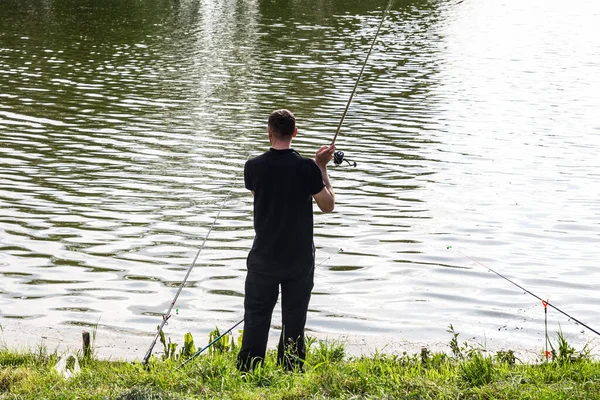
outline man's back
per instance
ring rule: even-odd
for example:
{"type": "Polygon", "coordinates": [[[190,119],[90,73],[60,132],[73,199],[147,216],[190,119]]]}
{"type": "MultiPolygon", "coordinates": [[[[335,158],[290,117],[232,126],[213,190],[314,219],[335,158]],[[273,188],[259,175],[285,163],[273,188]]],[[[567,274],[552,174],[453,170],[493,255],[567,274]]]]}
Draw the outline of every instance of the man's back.
{"type": "Polygon", "coordinates": [[[249,266],[256,266],[267,270],[263,272],[292,272],[293,270],[310,268],[314,262],[312,195],[320,192],[324,187],[322,173],[313,160],[304,158],[293,149],[276,150],[272,148],[263,154],[247,162],[244,171],[246,188],[254,192],[254,225],[256,234],[253,246],[248,258],[249,266]]]}

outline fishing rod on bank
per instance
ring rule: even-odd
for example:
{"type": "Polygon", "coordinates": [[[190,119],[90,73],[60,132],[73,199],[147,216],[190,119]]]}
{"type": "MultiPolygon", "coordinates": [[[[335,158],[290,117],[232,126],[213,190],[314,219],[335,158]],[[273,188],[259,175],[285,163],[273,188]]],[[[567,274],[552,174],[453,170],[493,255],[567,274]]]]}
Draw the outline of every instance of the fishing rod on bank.
{"type": "MultiPolygon", "coordinates": [[[[383,25],[385,19],[388,13],[393,6],[394,0],[390,0],[384,12],[376,32],[366,56],[361,69],[343,113],[333,138],[330,145],[334,145],[339,134],[347,113],[350,105],[355,94],[368,61],[370,55],[373,49],[380,31],[383,25]]],[[[344,152],[339,150],[334,153],[334,164],[337,166],[341,165],[344,161],[350,165],[356,167],[356,163],[344,157],[344,152]]]]}
{"type": "MultiPolygon", "coordinates": [[[[199,350],[178,366],[176,370],[179,370],[201,354],[232,331],[244,321],[243,317],[242,319],[226,331],[213,340],[204,347],[199,350]]],[[[323,264],[337,254],[345,252],[341,247],[337,252],[332,254],[315,266],[316,268],[323,264]]]]}
{"type": "Polygon", "coordinates": [[[225,206],[226,202],[230,197],[241,173],[238,173],[235,178],[226,197],[224,199],[221,206],[210,227],[195,257],[178,289],[166,313],[162,316],[162,320],[159,326],[155,336],[142,361],[142,364],[147,365],[152,353],[152,351],[164,327],[171,316],[171,314],[176,302],[184,287],[190,274],[196,263],[200,254],[204,248],[206,242],[210,234],[215,226],[216,222],[225,206]]]}
{"type": "Polygon", "coordinates": [[[451,246],[447,246],[447,249],[451,249],[455,251],[462,256],[471,261],[485,268],[496,275],[522,290],[526,293],[532,296],[541,301],[545,308],[548,306],[554,309],[568,318],[572,320],[578,324],[586,328],[595,334],[600,336],[600,332],[592,328],[586,324],[555,306],[548,301],[543,299],[539,296],[528,290],[521,285],[517,283],[480,262],[465,254],[460,251],[455,249],[451,246]]]}

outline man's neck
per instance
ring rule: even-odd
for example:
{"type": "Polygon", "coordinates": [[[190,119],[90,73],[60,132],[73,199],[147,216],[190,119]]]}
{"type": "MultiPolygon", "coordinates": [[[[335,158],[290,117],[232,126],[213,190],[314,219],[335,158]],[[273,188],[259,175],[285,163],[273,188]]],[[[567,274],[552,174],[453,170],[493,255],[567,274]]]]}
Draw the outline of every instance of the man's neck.
{"type": "Polygon", "coordinates": [[[290,149],[291,147],[291,141],[289,142],[282,142],[278,141],[271,144],[271,148],[275,149],[276,150],[283,150],[290,149]]]}

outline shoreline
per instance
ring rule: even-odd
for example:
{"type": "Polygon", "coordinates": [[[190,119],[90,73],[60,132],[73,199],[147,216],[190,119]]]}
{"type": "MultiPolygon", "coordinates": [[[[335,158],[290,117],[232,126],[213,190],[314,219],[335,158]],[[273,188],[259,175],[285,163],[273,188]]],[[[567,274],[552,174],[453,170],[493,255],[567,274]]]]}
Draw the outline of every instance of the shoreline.
{"type": "MultiPolygon", "coordinates": [[[[42,327],[19,320],[10,320],[9,325],[5,319],[0,325],[0,348],[22,352],[43,349],[60,354],[72,353],[76,354],[82,351],[82,333],[86,331],[92,333],[93,329],[78,326],[60,325],[53,327],[42,327]]],[[[377,353],[390,355],[419,354],[423,347],[434,353],[450,353],[449,343],[451,338],[449,333],[447,341],[418,341],[403,339],[382,335],[366,335],[312,332],[307,332],[307,336],[329,343],[339,343],[343,345],[348,357],[371,356],[377,353]]],[[[132,362],[142,360],[154,336],[148,333],[125,333],[103,328],[99,326],[92,344],[94,355],[97,359],[111,361],[125,361],[132,362]]],[[[465,342],[487,353],[493,354],[499,351],[513,351],[517,359],[524,363],[540,362],[544,348],[524,348],[508,341],[500,345],[487,343],[482,344],[475,340],[464,339],[459,336],[458,340],[460,344],[465,342]]],[[[272,329],[268,344],[268,349],[276,348],[278,340],[277,331],[272,329]]],[[[597,356],[600,340],[590,340],[588,344],[592,357],[597,356]]],[[[183,334],[168,332],[167,337],[181,346],[183,342],[183,334]]],[[[195,345],[200,348],[208,343],[208,337],[194,337],[195,345]]],[[[162,344],[158,341],[153,350],[154,355],[162,355],[162,344]]]]}
{"type": "MultiPolygon", "coordinates": [[[[329,399],[350,398],[434,398],[438,399],[483,398],[510,400],[521,398],[536,399],[569,399],[580,398],[600,400],[600,362],[587,354],[573,353],[571,343],[563,342],[554,359],[547,362],[524,363],[510,352],[494,353],[462,346],[454,340],[451,354],[436,352],[432,347],[418,354],[400,354],[390,357],[381,352],[362,357],[349,357],[351,343],[338,335],[335,342],[315,344],[308,348],[303,370],[288,371],[278,363],[274,352],[269,352],[260,367],[249,371],[238,371],[236,350],[225,347],[215,352],[210,352],[181,368],[181,364],[193,351],[164,360],[155,352],[157,358],[146,365],[110,357],[104,360],[96,355],[86,358],[79,353],[66,355],[40,348],[23,353],[0,347],[0,392],[10,399],[60,399],[71,398],[95,400],[161,399],[174,400],[205,398],[293,400],[311,398],[329,399]]],[[[114,342],[109,346],[99,345],[101,356],[106,349],[116,355],[114,342]]],[[[45,336],[46,346],[53,340],[60,340],[60,336],[45,336]]],[[[11,331],[12,340],[17,337],[17,331],[11,331]]],[[[58,344],[67,346],[67,337],[58,344]]],[[[107,334],[105,343],[111,343],[107,334]]]]}

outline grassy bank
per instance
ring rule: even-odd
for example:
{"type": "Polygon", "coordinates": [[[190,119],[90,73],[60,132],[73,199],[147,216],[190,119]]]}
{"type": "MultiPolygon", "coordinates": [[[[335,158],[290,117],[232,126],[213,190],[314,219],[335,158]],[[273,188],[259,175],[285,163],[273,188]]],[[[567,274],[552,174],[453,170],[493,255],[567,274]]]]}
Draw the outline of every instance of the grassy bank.
{"type": "Polygon", "coordinates": [[[209,353],[201,356],[181,369],[177,369],[183,359],[195,350],[190,337],[186,338],[187,345],[178,350],[171,345],[169,358],[153,358],[147,368],[138,363],[132,363],[96,360],[92,357],[80,359],[81,371],[71,378],[65,379],[55,368],[60,357],[40,349],[36,352],[20,353],[5,349],[0,351],[0,399],[179,399],[212,398],[241,399],[280,399],[331,398],[354,399],[372,398],[383,399],[600,399],[600,364],[584,352],[576,352],[560,335],[554,343],[554,355],[551,361],[534,364],[520,364],[510,352],[491,354],[458,341],[458,335],[452,332],[448,354],[432,354],[426,350],[417,355],[390,356],[375,354],[369,357],[347,358],[341,344],[311,343],[304,373],[287,373],[276,366],[272,352],[263,366],[248,374],[239,373],[235,367],[235,345],[232,340],[220,343],[209,353]]]}

